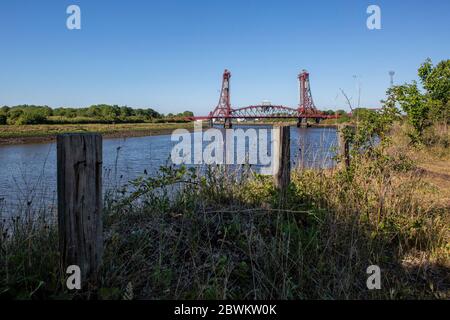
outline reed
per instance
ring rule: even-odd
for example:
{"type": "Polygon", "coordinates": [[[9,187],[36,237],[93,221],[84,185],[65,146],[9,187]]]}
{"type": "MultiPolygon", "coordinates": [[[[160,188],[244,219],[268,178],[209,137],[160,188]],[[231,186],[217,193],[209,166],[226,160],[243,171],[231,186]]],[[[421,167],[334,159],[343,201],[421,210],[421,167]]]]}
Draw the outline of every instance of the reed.
{"type": "Polygon", "coordinates": [[[117,299],[132,297],[139,299],[444,299],[450,298],[448,274],[450,270],[449,241],[449,203],[441,200],[447,189],[423,169],[423,163],[448,163],[448,150],[442,145],[417,149],[403,139],[402,127],[396,127],[389,139],[396,142],[388,145],[381,144],[367,152],[354,153],[349,169],[307,169],[301,165],[293,172],[288,193],[281,199],[270,178],[256,174],[247,166],[232,171],[221,166],[209,166],[201,170],[165,165],[156,176],[145,176],[105,195],[105,250],[99,286],[74,293],[65,290],[62,270],[58,267],[57,232],[51,217],[33,219],[24,217],[1,221],[0,292],[1,297],[26,298],[84,298],[117,299]],[[367,266],[380,265],[382,276],[382,290],[367,290],[367,266]]]}

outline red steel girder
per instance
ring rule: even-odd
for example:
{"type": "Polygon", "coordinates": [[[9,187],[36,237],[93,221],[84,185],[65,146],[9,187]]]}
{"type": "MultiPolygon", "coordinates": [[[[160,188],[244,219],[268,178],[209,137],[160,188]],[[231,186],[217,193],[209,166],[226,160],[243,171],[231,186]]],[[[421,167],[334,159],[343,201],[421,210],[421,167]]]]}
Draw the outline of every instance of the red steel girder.
{"type": "Polygon", "coordinates": [[[230,89],[230,83],[231,73],[225,68],[222,79],[222,84],[220,96],[218,104],[212,112],[207,116],[188,117],[189,120],[209,120],[214,119],[223,120],[231,124],[231,119],[255,119],[260,118],[264,119],[271,118],[297,118],[295,119],[307,118],[322,119],[337,118],[337,116],[326,115],[321,112],[315,107],[312,96],[310,87],[309,74],[305,69],[298,75],[299,85],[299,104],[297,108],[293,108],[281,105],[253,105],[235,109],[231,108],[230,89]]]}

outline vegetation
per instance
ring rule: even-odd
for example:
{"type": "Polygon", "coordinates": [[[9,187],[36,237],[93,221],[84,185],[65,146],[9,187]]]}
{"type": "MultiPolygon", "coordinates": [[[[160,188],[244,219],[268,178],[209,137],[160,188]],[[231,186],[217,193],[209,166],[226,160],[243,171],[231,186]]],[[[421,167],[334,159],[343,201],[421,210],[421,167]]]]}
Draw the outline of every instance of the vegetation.
{"type": "Polygon", "coordinates": [[[414,143],[421,142],[425,142],[425,134],[426,129],[436,123],[440,123],[446,126],[450,120],[450,60],[445,60],[440,62],[435,66],[433,66],[431,60],[427,59],[421,66],[418,71],[423,90],[420,90],[416,82],[399,86],[394,86],[388,90],[388,101],[397,101],[400,105],[403,111],[407,114],[407,118],[413,129],[410,135],[414,143]]]}
{"type": "Polygon", "coordinates": [[[142,123],[96,124],[70,124],[58,125],[54,124],[50,125],[46,124],[40,125],[10,125],[0,126],[0,143],[15,143],[20,142],[22,138],[26,141],[45,141],[48,139],[53,139],[57,134],[79,132],[96,132],[104,134],[107,137],[138,136],[162,134],[169,134],[174,130],[180,128],[193,129],[193,122],[171,123],[166,123],[142,123]]]}
{"type": "Polygon", "coordinates": [[[416,162],[398,150],[408,146],[391,144],[382,148],[374,147],[371,153],[364,152],[353,157],[349,170],[300,170],[293,172],[288,198],[282,203],[269,178],[252,174],[247,167],[242,168],[244,175],[233,174],[220,167],[208,167],[204,176],[183,167],[163,167],[157,177],[143,177],[105,196],[105,255],[98,287],[75,293],[64,290],[63,271],[58,268],[57,231],[52,221],[54,217],[42,214],[37,218],[26,215],[1,223],[1,244],[0,291],[3,297],[30,298],[76,298],[122,299],[131,291],[134,298],[239,299],[282,299],[449,298],[450,289],[445,281],[449,271],[449,208],[441,200],[440,190],[419,176],[416,162]],[[382,267],[382,290],[367,290],[365,269],[374,263],[382,267]]]}
{"type": "Polygon", "coordinates": [[[0,124],[20,125],[41,124],[76,124],[103,123],[107,124],[114,123],[173,122],[186,122],[185,117],[194,116],[190,110],[176,115],[172,114],[165,116],[150,108],[146,109],[136,109],[126,106],[108,105],[102,104],[100,105],[93,105],[87,108],[66,108],[62,107],[53,109],[47,106],[24,105],[20,105],[12,107],[5,106],[0,109],[0,124]]]}
{"type": "MultiPolygon", "coordinates": [[[[412,119],[421,114],[411,110],[420,110],[420,103],[428,104],[428,99],[440,101],[431,88],[421,95],[427,96],[418,103],[393,93],[396,89],[390,89],[382,111],[360,111],[355,128],[346,133],[352,141],[352,158],[349,168],[317,169],[295,169],[287,195],[280,197],[270,178],[253,173],[250,167],[244,166],[237,171],[221,166],[198,168],[164,166],[156,176],[144,176],[105,194],[105,253],[98,284],[75,293],[66,291],[58,256],[57,231],[52,214],[45,211],[36,216],[26,212],[13,219],[0,221],[0,296],[27,299],[54,298],[143,299],[428,299],[450,299],[450,241],[450,147],[445,143],[450,137],[444,118],[426,113],[432,123],[424,127],[417,126],[412,119]],[[380,266],[382,274],[382,290],[368,290],[366,268],[374,264],[380,266]],[[397,108],[398,103],[408,115],[406,120],[397,108]],[[417,133],[420,127],[427,132],[417,133]]],[[[439,80],[432,88],[443,88],[439,80]]],[[[438,108],[431,114],[440,115],[442,110],[438,108]]]]}

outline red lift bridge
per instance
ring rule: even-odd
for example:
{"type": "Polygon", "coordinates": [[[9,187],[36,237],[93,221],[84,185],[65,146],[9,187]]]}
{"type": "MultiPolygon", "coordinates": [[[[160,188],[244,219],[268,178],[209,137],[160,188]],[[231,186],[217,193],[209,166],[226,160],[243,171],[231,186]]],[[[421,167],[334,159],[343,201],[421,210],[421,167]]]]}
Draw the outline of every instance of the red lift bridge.
{"type": "Polygon", "coordinates": [[[232,124],[232,119],[297,119],[297,126],[301,126],[302,122],[306,124],[307,119],[314,119],[317,123],[323,119],[336,118],[336,116],[327,115],[317,109],[314,104],[310,89],[309,74],[305,69],[298,75],[299,85],[299,106],[295,108],[279,105],[265,104],[255,105],[239,108],[232,108],[230,100],[230,83],[231,73],[226,69],[223,74],[222,87],[219,102],[215,109],[206,116],[199,116],[189,117],[190,120],[215,120],[223,122],[226,128],[231,128],[232,124]]]}

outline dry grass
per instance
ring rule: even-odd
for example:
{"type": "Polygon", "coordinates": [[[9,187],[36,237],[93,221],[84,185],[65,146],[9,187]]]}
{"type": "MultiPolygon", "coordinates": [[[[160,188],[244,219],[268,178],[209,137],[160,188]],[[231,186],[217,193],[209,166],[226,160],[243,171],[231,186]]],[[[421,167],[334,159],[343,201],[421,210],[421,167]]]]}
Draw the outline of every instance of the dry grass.
{"type": "Polygon", "coordinates": [[[433,127],[427,132],[428,136],[432,136],[435,143],[430,146],[421,146],[411,147],[407,137],[408,127],[398,125],[394,127],[392,145],[387,152],[393,154],[402,154],[411,159],[417,166],[416,174],[420,176],[429,186],[436,189],[440,205],[450,208],[450,148],[446,146],[446,142],[450,141],[450,132],[447,127],[441,126],[437,126],[433,127]]]}
{"type": "Polygon", "coordinates": [[[0,126],[0,144],[17,143],[29,141],[33,141],[38,142],[39,140],[46,141],[49,139],[54,139],[57,134],[72,132],[96,132],[104,134],[107,137],[120,137],[165,134],[169,134],[174,130],[180,128],[193,129],[193,122],[189,123],[146,123],[124,124],[68,124],[60,125],[56,124],[36,125],[4,125],[0,126]]]}
{"type": "MultiPolygon", "coordinates": [[[[407,155],[418,155],[413,147],[396,142],[388,150],[355,156],[349,170],[298,170],[293,172],[290,190],[282,201],[269,178],[251,174],[235,175],[220,167],[210,167],[202,177],[174,168],[165,168],[159,176],[145,179],[107,196],[105,216],[105,254],[98,288],[74,294],[85,298],[120,299],[131,294],[139,299],[450,299],[449,208],[441,204],[441,186],[428,180],[428,176],[417,174],[418,159],[412,160],[407,155]],[[382,269],[382,290],[368,290],[366,268],[374,263],[382,269]],[[178,181],[185,182],[174,189],[173,184],[178,181]]],[[[64,290],[57,261],[55,228],[40,220],[15,222],[13,233],[3,232],[0,274],[4,280],[0,286],[0,293],[6,296],[32,298],[74,298],[73,294],[64,290]]],[[[1,223],[2,232],[7,224],[1,223]]]]}

